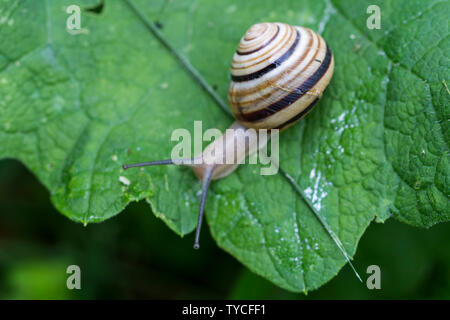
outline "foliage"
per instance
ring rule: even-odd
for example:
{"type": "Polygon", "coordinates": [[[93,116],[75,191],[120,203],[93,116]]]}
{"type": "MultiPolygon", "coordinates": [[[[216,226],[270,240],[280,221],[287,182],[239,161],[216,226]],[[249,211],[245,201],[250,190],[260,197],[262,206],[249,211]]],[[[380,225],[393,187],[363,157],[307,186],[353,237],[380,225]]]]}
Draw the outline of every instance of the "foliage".
{"type": "MultiPolygon", "coordinates": [[[[360,238],[372,220],[385,221],[391,214],[399,220],[415,226],[429,226],[449,219],[449,181],[448,133],[449,96],[448,23],[450,4],[444,1],[387,1],[378,3],[382,11],[382,29],[368,31],[366,8],[375,1],[268,1],[207,0],[168,2],[132,1],[144,17],[159,22],[163,36],[197,69],[222,97],[226,96],[230,58],[244,30],[256,21],[281,21],[317,29],[329,43],[336,60],[335,75],[323,99],[309,117],[281,135],[281,165],[295,180],[343,243],[348,253],[353,254],[360,238]]],[[[120,167],[123,163],[167,158],[173,145],[169,136],[175,128],[192,128],[194,120],[202,120],[204,128],[215,127],[223,130],[231,121],[154,36],[126,1],[107,1],[100,12],[85,11],[98,1],[78,1],[84,10],[82,24],[86,32],[71,36],[65,28],[67,6],[77,1],[4,1],[0,3],[0,157],[16,158],[23,162],[47,188],[57,209],[71,219],[85,224],[104,221],[122,211],[129,202],[145,199],[151,204],[152,211],[177,233],[183,235],[192,231],[196,223],[199,183],[187,168],[163,167],[123,172],[120,167]],[[132,184],[126,186],[118,179],[125,176],[132,184]]],[[[333,277],[345,263],[344,258],[309,208],[282,176],[260,176],[258,166],[243,166],[232,176],[213,184],[207,207],[207,219],[213,236],[219,245],[256,273],[291,291],[305,291],[319,287],[333,277]]]]}

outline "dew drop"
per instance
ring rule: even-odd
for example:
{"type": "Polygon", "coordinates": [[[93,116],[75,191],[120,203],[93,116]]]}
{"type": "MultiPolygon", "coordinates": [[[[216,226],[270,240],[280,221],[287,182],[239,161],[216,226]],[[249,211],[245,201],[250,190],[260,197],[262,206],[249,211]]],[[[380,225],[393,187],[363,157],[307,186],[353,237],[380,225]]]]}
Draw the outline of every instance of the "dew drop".
{"type": "Polygon", "coordinates": [[[130,185],[130,180],[127,178],[123,176],[119,176],[119,181],[125,185],[127,186],[130,185]]]}

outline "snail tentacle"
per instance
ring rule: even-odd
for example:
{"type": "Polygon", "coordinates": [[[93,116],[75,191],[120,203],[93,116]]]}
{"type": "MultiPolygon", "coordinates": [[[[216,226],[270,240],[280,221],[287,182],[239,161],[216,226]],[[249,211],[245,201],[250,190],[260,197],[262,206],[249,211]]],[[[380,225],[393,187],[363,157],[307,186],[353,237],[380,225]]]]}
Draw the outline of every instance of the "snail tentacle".
{"type": "Polygon", "coordinates": [[[200,204],[198,217],[196,230],[195,239],[194,246],[193,244],[194,249],[199,249],[200,247],[199,242],[199,238],[203,219],[205,206],[207,195],[212,178],[216,167],[214,166],[209,166],[206,170],[206,172],[203,178],[202,187],[202,191],[200,204]]]}
{"type": "Polygon", "coordinates": [[[153,161],[144,162],[128,164],[125,164],[121,167],[125,170],[129,168],[136,167],[152,166],[165,165],[194,165],[195,161],[195,158],[190,158],[188,159],[169,159],[153,161]]]}

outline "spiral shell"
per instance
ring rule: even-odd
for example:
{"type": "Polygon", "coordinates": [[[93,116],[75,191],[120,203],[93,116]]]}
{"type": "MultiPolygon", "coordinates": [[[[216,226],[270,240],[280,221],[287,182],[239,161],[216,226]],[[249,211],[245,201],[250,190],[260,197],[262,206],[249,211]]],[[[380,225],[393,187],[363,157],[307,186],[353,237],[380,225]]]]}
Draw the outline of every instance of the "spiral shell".
{"type": "Polygon", "coordinates": [[[253,25],[242,38],[233,59],[231,67],[231,82],[228,95],[232,111],[238,121],[250,128],[284,129],[292,125],[310,111],[321,96],[331,79],[334,68],[334,59],[329,47],[323,38],[315,32],[307,28],[279,23],[262,23],[253,25]]]}

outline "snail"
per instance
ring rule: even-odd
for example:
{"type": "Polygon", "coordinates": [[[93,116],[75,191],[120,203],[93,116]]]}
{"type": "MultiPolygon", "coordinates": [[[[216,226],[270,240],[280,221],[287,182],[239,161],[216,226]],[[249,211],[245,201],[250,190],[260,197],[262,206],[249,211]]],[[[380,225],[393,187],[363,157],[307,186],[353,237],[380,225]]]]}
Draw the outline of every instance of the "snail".
{"type": "Polygon", "coordinates": [[[228,98],[232,112],[236,120],[231,126],[233,136],[223,135],[206,147],[202,154],[190,159],[152,161],[123,165],[123,169],[134,167],[175,164],[191,166],[196,176],[202,181],[202,191],[194,247],[199,249],[199,239],[207,193],[211,181],[222,178],[232,173],[245,158],[259,149],[262,144],[248,141],[243,148],[236,147],[237,141],[247,141],[241,139],[247,129],[275,129],[284,130],[291,126],[307,114],[321,97],[331,79],[334,68],[334,57],[329,47],[321,36],[308,28],[280,23],[260,23],[252,26],[241,39],[231,64],[231,81],[228,93],[228,98]],[[231,151],[233,160],[231,164],[223,160],[231,151]]]}

